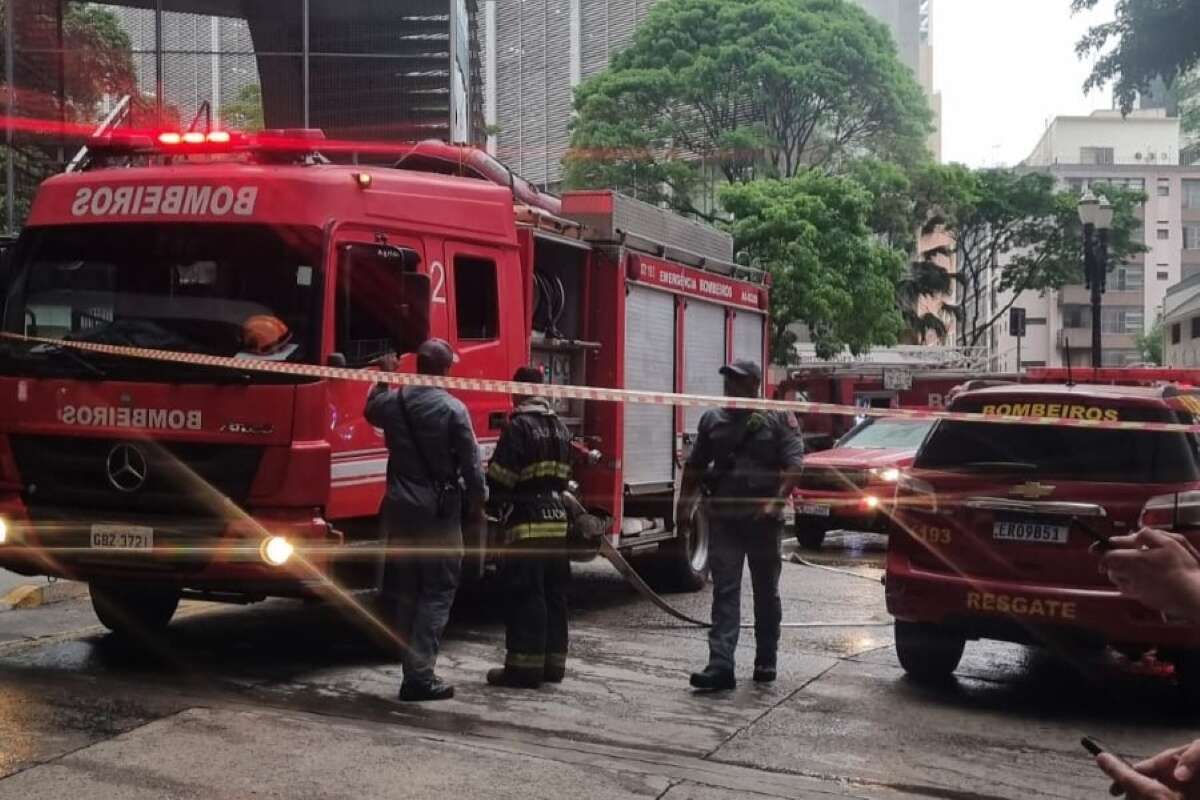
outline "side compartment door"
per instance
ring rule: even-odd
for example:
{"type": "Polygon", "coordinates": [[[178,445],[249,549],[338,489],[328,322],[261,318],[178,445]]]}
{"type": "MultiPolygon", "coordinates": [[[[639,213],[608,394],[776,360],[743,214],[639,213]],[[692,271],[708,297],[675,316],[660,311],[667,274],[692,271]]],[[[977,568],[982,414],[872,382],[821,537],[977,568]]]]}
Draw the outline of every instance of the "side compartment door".
{"type": "MultiPolygon", "coordinates": [[[[509,380],[518,364],[514,353],[524,349],[524,304],[516,302],[523,290],[513,253],[492,248],[447,241],[445,247],[450,338],[460,360],[450,371],[456,377],[509,380]],[[502,298],[506,312],[501,314],[502,298]]],[[[489,457],[511,407],[511,400],[507,395],[477,392],[457,393],[468,407],[485,462],[489,457]]]]}
{"type": "MultiPolygon", "coordinates": [[[[718,396],[723,394],[724,383],[719,371],[726,362],[726,310],[723,306],[689,298],[684,303],[684,329],[683,364],[685,375],[683,385],[683,393],[718,396]]],[[[696,434],[700,418],[707,409],[688,407],[684,409],[683,435],[696,434]]]]}
{"type": "MultiPolygon", "coordinates": [[[[676,297],[666,292],[630,284],[626,300],[625,355],[624,363],[625,389],[672,392],[675,385],[676,297]]],[[[665,490],[674,478],[675,411],[671,405],[625,404],[623,442],[624,483],[636,493],[665,490]]]]}
{"type": "Polygon", "coordinates": [[[749,360],[759,365],[766,381],[766,370],[763,362],[764,356],[764,324],[765,320],[763,314],[744,310],[732,311],[732,351],[731,360],[749,360]]]}

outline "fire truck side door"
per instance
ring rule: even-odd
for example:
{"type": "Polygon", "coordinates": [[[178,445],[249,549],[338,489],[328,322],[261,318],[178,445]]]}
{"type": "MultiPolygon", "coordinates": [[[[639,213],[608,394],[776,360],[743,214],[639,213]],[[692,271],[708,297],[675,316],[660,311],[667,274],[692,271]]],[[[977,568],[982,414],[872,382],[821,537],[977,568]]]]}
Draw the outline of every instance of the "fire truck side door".
{"type": "MultiPolygon", "coordinates": [[[[447,241],[445,246],[447,299],[450,338],[460,358],[452,371],[453,376],[510,380],[516,365],[512,356],[514,342],[524,343],[525,331],[520,274],[511,261],[516,254],[492,248],[447,241]],[[508,313],[501,314],[502,303],[508,313]]],[[[477,437],[485,444],[499,436],[503,418],[512,405],[508,396],[491,393],[460,393],[470,410],[477,437]]]]}

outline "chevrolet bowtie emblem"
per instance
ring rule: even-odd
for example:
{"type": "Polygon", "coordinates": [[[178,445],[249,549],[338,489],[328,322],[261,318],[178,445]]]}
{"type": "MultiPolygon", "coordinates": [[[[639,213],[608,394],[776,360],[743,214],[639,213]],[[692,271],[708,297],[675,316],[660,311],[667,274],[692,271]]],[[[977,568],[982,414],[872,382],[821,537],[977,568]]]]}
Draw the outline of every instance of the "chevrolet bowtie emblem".
{"type": "Polygon", "coordinates": [[[1025,484],[1013,487],[1009,493],[1023,498],[1032,500],[1044,498],[1049,496],[1055,491],[1056,487],[1035,482],[1030,482],[1025,484]]]}

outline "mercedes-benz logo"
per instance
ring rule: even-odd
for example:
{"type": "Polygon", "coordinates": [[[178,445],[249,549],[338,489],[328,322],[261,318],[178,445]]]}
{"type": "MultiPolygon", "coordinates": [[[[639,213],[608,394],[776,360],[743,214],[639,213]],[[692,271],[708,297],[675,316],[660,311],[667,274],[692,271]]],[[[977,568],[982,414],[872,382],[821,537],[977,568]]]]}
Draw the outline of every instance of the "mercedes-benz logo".
{"type": "Polygon", "coordinates": [[[148,467],[145,455],[134,445],[126,443],[121,443],[113,447],[107,456],[106,465],[107,476],[110,484],[117,490],[128,493],[134,492],[143,487],[148,474],[148,467]]]}

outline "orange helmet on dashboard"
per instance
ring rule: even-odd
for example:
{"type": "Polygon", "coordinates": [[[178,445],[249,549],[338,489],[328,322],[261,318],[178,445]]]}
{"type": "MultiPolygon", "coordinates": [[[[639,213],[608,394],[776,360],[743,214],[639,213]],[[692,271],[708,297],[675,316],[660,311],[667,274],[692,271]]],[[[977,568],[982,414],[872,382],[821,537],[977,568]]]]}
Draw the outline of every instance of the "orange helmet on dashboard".
{"type": "Polygon", "coordinates": [[[242,346],[245,351],[257,355],[271,355],[277,352],[288,344],[291,338],[291,332],[283,321],[273,315],[256,315],[246,319],[242,326],[242,346]]]}

